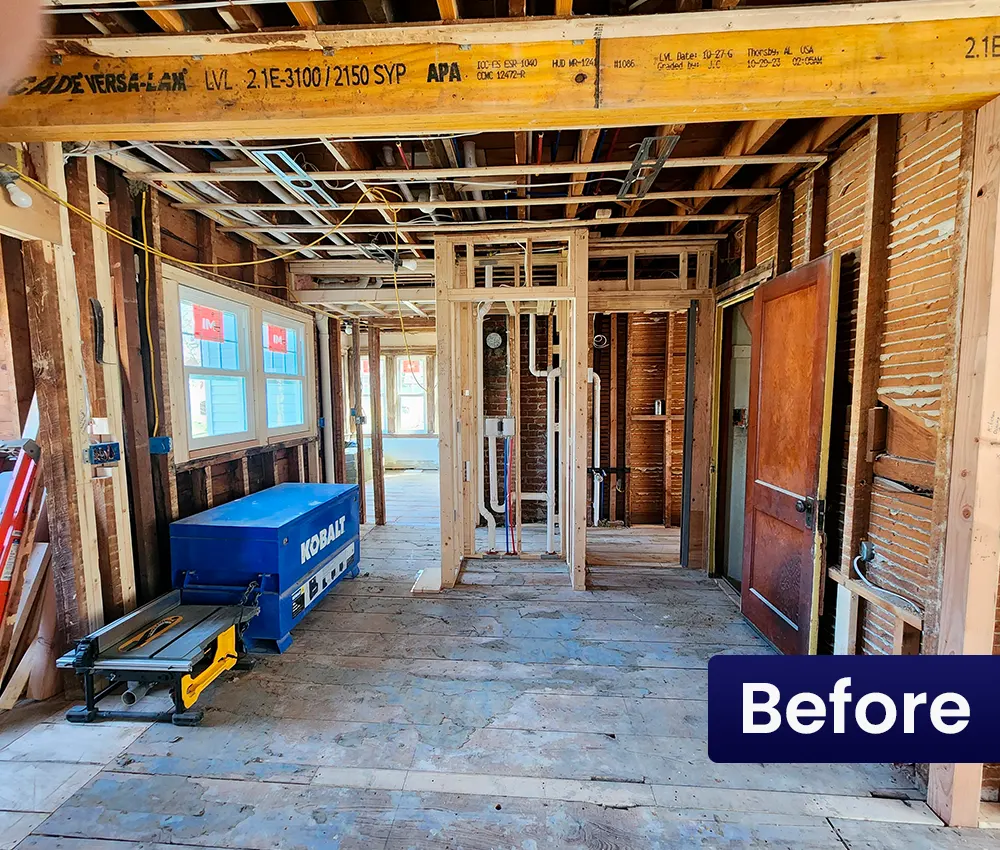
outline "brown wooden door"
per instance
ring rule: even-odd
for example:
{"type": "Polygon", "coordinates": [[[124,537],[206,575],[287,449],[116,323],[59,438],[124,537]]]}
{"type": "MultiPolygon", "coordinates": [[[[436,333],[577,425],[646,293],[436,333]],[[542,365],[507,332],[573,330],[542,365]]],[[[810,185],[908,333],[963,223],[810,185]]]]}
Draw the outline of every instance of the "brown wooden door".
{"type": "Polygon", "coordinates": [[[742,594],[742,612],[782,653],[804,654],[816,652],[824,537],[822,526],[826,494],[840,254],[833,252],[762,285],[755,294],[753,304],[750,400],[742,594]]]}

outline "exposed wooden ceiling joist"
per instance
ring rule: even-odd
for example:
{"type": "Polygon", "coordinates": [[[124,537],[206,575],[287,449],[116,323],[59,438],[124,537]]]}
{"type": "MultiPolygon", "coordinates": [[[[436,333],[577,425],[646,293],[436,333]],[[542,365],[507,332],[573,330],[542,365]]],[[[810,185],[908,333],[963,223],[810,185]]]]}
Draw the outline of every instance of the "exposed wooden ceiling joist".
{"type": "MultiPolygon", "coordinates": [[[[790,153],[801,153],[823,151],[845,134],[849,129],[857,123],[858,118],[832,117],[820,121],[790,148],[790,153]]],[[[798,168],[792,164],[787,162],[776,164],[754,181],[753,185],[775,187],[783,185],[798,168]]],[[[755,205],[754,199],[740,198],[728,205],[726,209],[726,213],[736,213],[748,211],[755,205]]],[[[725,229],[726,225],[716,225],[716,230],[725,229]]]]}
{"type": "MultiPolygon", "coordinates": [[[[469,182],[471,178],[489,178],[527,176],[547,174],[571,174],[607,171],[629,171],[632,161],[604,161],[596,163],[551,163],[524,165],[477,166],[464,168],[428,169],[419,168],[403,169],[349,169],[345,171],[314,171],[310,176],[317,180],[391,181],[396,182],[425,182],[452,180],[461,183],[469,182]]],[[[814,154],[791,153],[735,157],[711,156],[668,159],[663,165],[664,169],[705,167],[736,162],[742,165],[769,165],[788,163],[794,167],[806,164],[820,164],[825,161],[825,156],[814,154]]],[[[157,172],[136,176],[140,179],[168,182],[216,183],[237,182],[255,182],[274,178],[271,172],[262,170],[229,172],[190,172],[183,175],[171,172],[157,172]]]]}
{"type": "MultiPolygon", "coordinates": [[[[614,219],[554,219],[541,222],[526,222],[493,220],[452,224],[432,223],[410,224],[403,222],[397,225],[354,223],[338,226],[337,232],[343,234],[368,233],[392,233],[397,230],[401,233],[430,233],[482,231],[507,231],[543,226],[549,228],[602,227],[613,226],[618,222],[614,219]]],[[[331,229],[318,225],[268,225],[264,226],[238,226],[221,228],[222,232],[243,233],[324,233],[331,229]]],[[[705,222],[731,222],[745,220],[747,214],[735,214],[722,213],[693,216],[641,216],[632,220],[637,223],[648,223],[665,224],[687,219],[705,222]]]]}
{"type": "Polygon", "coordinates": [[[184,20],[178,11],[170,9],[159,10],[155,7],[162,5],[161,0],[136,0],[137,5],[141,6],[152,20],[165,32],[182,33],[186,31],[187,27],[184,20]]]}
{"type": "MultiPolygon", "coordinates": [[[[592,162],[600,136],[603,131],[594,129],[585,129],[580,131],[577,147],[576,158],[576,163],[588,164],[592,162]]],[[[585,188],[586,171],[573,172],[573,183],[569,188],[569,196],[576,197],[582,195],[585,188]]],[[[573,218],[577,215],[579,204],[575,203],[567,203],[565,214],[566,218],[573,218]]]]}
{"type": "MultiPolygon", "coordinates": [[[[723,156],[733,156],[750,155],[758,153],[784,124],[783,120],[764,119],[744,122],[739,126],[722,151],[723,156]]],[[[706,168],[696,178],[695,189],[719,189],[725,187],[742,166],[735,162],[706,168]]],[[[693,212],[700,212],[711,199],[702,197],[695,202],[693,212]]],[[[673,232],[680,232],[684,224],[673,226],[673,232]]]]}
{"type": "Polygon", "coordinates": [[[288,2],[287,4],[295,19],[300,26],[307,27],[315,27],[321,23],[321,18],[317,6],[315,2],[288,2]]]}
{"type": "Polygon", "coordinates": [[[442,21],[451,21],[458,20],[460,16],[458,6],[458,0],[437,0],[439,14],[442,21]]]}
{"type": "MultiPolygon", "coordinates": [[[[393,201],[392,206],[399,210],[495,208],[535,206],[553,206],[561,204],[561,198],[542,197],[538,198],[508,198],[476,200],[393,201]]],[[[674,190],[648,193],[644,200],[670,200],[696,198],[743,197],[771,197],[778,193],[779,189],[761,188],[741,189],[693,190],[674,190]]],[[[248,210],[258,212],[277,212],[295,210],[343,210],[347,207],[317,206],[305,203],[283,204],[225,204],[203,203],[179,203],[173,205],[179,209],[202,211],[208,210],[221,211],[248,210]]],[[[616,195],[595,195],[586,197],[580,203],[620,203],[616,195]]],[[[385,210],[387,206],[380,203],[364,202],[350,207],[358,211],[385,210]]]]}

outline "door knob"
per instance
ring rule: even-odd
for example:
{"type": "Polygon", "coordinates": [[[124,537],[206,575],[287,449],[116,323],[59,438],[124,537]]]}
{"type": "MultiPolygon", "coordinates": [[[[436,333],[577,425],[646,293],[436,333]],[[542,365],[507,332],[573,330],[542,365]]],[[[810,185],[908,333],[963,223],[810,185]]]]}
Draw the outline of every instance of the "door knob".
{"type": "Polygon", "coordinates": [[[795,508],[797,512],[802,513],[806,513],[810,510],[810,506],[805,500],[799,499],[795,501],[795,508]]]}

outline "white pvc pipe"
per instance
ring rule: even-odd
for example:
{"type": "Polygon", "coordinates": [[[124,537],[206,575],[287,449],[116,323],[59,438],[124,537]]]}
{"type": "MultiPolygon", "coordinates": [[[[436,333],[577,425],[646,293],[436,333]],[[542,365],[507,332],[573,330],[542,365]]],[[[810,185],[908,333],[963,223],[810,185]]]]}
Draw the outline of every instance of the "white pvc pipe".
{"type": "Polygon", "coordinates": [[[536,334],[537,318],[535,312],[528,313],[529,321],[529,338],[528,342],[529,362],[529,373],[536,377],[547,377],[547,372],[538,370],[537,366],[536,345],[536,334]]]}
{"type": "Polygon", "coordinates": [[[315,321],[318,337],[320,368],[321,407],[324,423],[322,431],[324,457],[324,480],[328,483],[334,482],[335,478],[333,425],[334,419],[331,378],[329,319],[326,315],[316,314],[315,321]]]}
{"type": "Polygon", "coordinates": [[[595,470],[593,474],[593,492],[592,496],[593,508],[593,526],[598,526],[600,518],[601,492],[601,478],[596,468],[601,466],[600,459],[601,444],[600,435],[601,391],[601,380],[599,374],[592,369],[588,369],[588,376],[593,386],[593,460],[592,465],[595,470]]]}
{"type": "MultiPolygon", "coordinates": [[[[477,168],[476,151],[476,146],[474,140],[468,139],[463,143],[465,166],[468,168],[477,168]]],[[[482,190],[475,185],[471,192],[475,200],[481,202],[483,198],[482,190]]],[[[486,221],[486,210],[482,207],[477,207],[477,213],[480,220],[486,221]]]]}
{"type": "Polygon", "coordinates": [[[548,553],[555,553],[555,493],[556,469],[556,455],[555,436],[556,428],[555,415],[556,397],[557,393],[555,381],[560,375],[560,367],[548,370],[547,377],[547,469],[546,485],[547,505],[547,533],[546,544],[548,553]]]}
{"type": "Polygon", "coordinates": [[[484,318],[492,306],[492,302],[484,302],[477,311],[476,353],[478,382],[477,401],[478,410],[477,423],[478,438],[476,446],[477,489],[480,515],[487,521],[487,552],[494,552],[496,548],[496,519],[486,506],[486,490],[487,486],[483,462],[484,440],[484,349],[483,339],[484,318]]]}
{"type": "Polygon", "coordinates": [[[504,504],[500,502],[498,492],[498,476],[496,452],[498,438],[494,436],[488,437],[489,447],[488,451],[489,457],[490,501],[490,506],[493,511],[503,512],[505,508],[504,504]]]}

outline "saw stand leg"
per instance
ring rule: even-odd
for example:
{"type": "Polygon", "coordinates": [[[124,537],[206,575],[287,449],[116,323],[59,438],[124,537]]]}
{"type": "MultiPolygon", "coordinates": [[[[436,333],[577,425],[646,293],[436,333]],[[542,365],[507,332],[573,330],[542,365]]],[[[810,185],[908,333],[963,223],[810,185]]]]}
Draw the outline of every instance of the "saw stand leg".
{"type": "Polygon", "coordinates": [[[95,721],[98,717],[97,701],[110,690],[112,686],[105,689],[99,696],[95,692],[95,686],[93,673],[84,673],[83,678],[85,705],[73,707],[66,712],[67,721],[75,723],[87,723],[95,721]]]}

